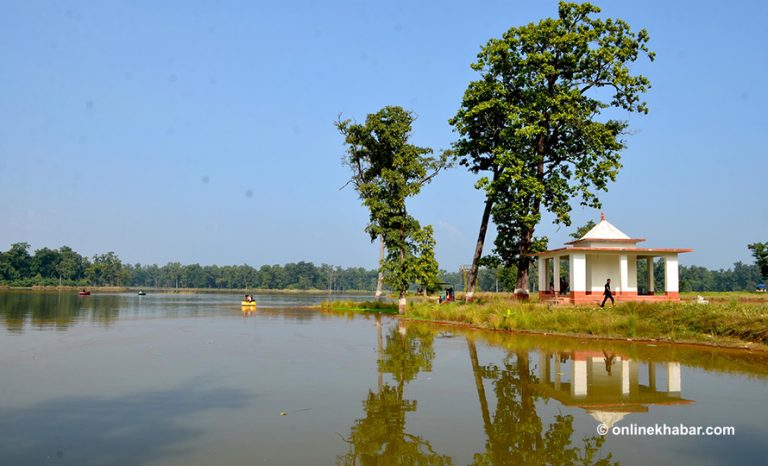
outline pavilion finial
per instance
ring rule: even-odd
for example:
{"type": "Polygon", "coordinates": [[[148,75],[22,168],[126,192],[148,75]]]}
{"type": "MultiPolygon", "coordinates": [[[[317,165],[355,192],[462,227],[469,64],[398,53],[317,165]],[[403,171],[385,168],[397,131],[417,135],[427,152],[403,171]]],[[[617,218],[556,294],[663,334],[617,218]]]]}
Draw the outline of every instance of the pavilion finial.
{"type": "Polygon", "coordinates": [[[601,221],[605,221],[605,216],[604,212],[601,212],[601,221]]]}

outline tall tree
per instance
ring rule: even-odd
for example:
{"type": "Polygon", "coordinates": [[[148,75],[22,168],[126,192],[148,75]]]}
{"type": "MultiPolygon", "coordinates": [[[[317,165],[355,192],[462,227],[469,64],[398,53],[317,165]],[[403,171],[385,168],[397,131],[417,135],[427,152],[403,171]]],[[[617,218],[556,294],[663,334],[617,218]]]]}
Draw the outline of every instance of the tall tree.
{"type": "Polygon", "coordinates": [[[485,173],[475,187],[485,190],[486,199],[471,271],[467,297],[472,298],[489,218],[493,216],[498,232],[495,250],[507,265],[517,265],[517,288],[527,290],[531,254],[546,245],[546,239],[533,236],[543,208],[554,214],[555,222],[570,225],[571,198],[579,198],[582,205],[598,208],[600,204],[596,191],[605,191],[609,181],[614,181],[620,167],[620,151],[626,146],[621,137],[628,123],[604,117],[603,111],[613,108],[633,112],[647,113],[647,107],[639,98],[650,86],[648,78],[630,73],[629,65],[643,55],[653,60],[654,54],[647,49],[648,34],[644,29],[634,34],[626,22],[619,19],[599,19],[592,16],[601,10],[593,5],[560,2],[557,17],[510,29],[499,39],[491,39],[481,51],[472,67],[482,78],[469,84],[458,112],[451,122],[461,136],[454,146],[461,163],[474,173],[485,173]]]}
{"type": "Polygon", "coordinates": [[[436,259],[434,250],[436,243],[434,239],[433,227],[429,225],[419,230],[414,236],[414,239],[418,249],[418,254],[415,265],[416,269],[416,281],[422,289],[425,296],[429,292],[434,291],[440,288],[440,274],[439,265],[436,259]]]}
{"type": "Polygon", "coordinates": [[[576,240],[580,239],[585,235],[593,228],[597,225],[595,223],[593,220],[589,220],[586,224],[576,229],[577,230],[569,235],[576,240]]]}
{"type": "Polygon", "coordinates": [[[414,196],[445,166],[446,156],[432,157],[432,149],[416,146],[409,143],[414,115],[398,106],[388,106],[373,114],[368,115],[364,124],[359,124],[346,120],[335,123],[344,138],[348,150],[342,162],[350,167],[352,176],[349,182],[353,184],[363,203],[369,209],[369,223],[365,229],[372,241],[381,236],[386,252],[382,267],[385,282],[399,294],[400,313],[405,311],[407,289],[417,278],[417,259],[419,248],[416,239],[422,229],[419,223],[406,209],[406,199],[414,196]]]}
{"type": "Polygon", "coordinates": [[[95,255],[92,264],[88,266],[85,273],[90,282],[97,285],[106,285],[113,286],[119,284],[126,276],[122,273],[123,265],[120,259],[114,252],[110,251],[105,254],[95,255]]]}
{"type": "Polygon", "coordinates": [[[3,254],[3,260],[7,265],[8,268],[6,273],[10,279],[26,278],[30,277],[32,257],[29,253],[30,246],[29,243],[22,242],[12,244],[10,249],[3,254]]]}
{"type": "Polygon", "coordinates": [[[56,266],[56,271],[59,277],[68,280],[75,280],[83,278],[85,274],[85,271],[89,264],[87,259],[67,246],[62,246],[59,250],[59,260],[56,266]]]}
{"type": "Polygon", "coordinates": [[[39,274],[42,278],[52,278],[57,276],[57,266],[60,259],[60,252],[46,247],[36,250],[31,259],[31,275],[39,274]]]}
{"type": "Polygon", "coordinates": [[[752,254],[755,259],[761,275],[764,282],[768,282],[768,242],[764,243],[753,243],[748,245],[748,249],[752,250],[752,254]]]}

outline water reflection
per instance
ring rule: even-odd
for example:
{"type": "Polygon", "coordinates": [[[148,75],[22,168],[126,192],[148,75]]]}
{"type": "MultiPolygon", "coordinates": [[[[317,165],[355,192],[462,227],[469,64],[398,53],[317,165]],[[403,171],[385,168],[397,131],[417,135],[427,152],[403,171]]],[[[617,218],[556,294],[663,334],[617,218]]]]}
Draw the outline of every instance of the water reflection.
{"type": "Polygon", "coordinates": [[[480,365],[474,339],[468,337],[467,342],[486,436],[485,451],[475,454],[473,464],[482,465],[523,464],[591,464],[602,465],[611,464],[611,453],[601,454],[601,449],[605,439],[599,436],[593,436],[581,440],[579,445],[573,445],[574,420],[572,415],[557,414],[553,422],[545,426],[536,409],[536,401],[547,400],[551,397],[544,391],[540,390],[541,382],[535,375],[530,363],[530,352],[521,350],[508,353],[500,364],[480,365]],[[483,380],[491,380],[496,400],[496,411],[491,414],[483,380]]]}
{"type": "Polygon", "coordinates": [[[345,440],[349,445],[349,451],[344,455],[337,458],[337,465],[370,465],[403,464],[448,465],[453,464],[451,457],[436,453],[430,443],[420,436],[406,431],[406,413],[415,412],[417,408],[417,401],[404,399],[404,389],[406,384],[411,381],[422,371],[431,371],[435,353],[433,348],[434,332],[421,327],[392,327],[386,337],[386,344],[383,345],[381,316],[376,319],[378,356],[377,360],[378,378],[377,391],[369,390],[367,398],[363,400],[364,417],[355,421],[350,434],[345,440]],[[394,383],[384,382],[384,374],[389,374],[394,383]]]}
{"type": "MultiPolygon", "coordinates": [[[[646,415],[651,405],[662,410],[667,407],[691,405],[694,401],[683,396],[683,373],[680,359],[711,369],[735,371],[750,370],[766,365],[764,355],[737,354],[702,348],[659,348],[649,344],[643,347],[611,342],[583,342],[496,334],[471,330],[451,330],[466,338],[466,354],[469,361],[484,433],[484,449],[473,454],[471,464],[482,465],[526,464],[617,464],[604,436],[578,434],[575,418],[577,411],[588,413],[595,421],[589,432],[600,422],[611,427],[628,415],[646,415]],[[478,340],[486,347],[498,339],[506,346],[503,357],[485,363],[478,354],[478,340]],[[555,414],[541,407],[557,401],[555,414]]],[[[418,401],[407,396],[408,384],[422,372],[430,372],[435,358],[434,340],[437,334],[452,334],[428,325],[404,322],[383,332],[381,322],[377,319],[378,382],[362,400],[363,416],[355,421],[345,439],[349,450],[337,459],[337,464],[453,464],[455,458],[435,449],[423,433],[409,429],[406,420],[417,412],[418,401]]]]}
{"type": "MultiPolygon", "coordinates": [[[[531,464],[611,464],[611,454],[600,452],[605,438],[598,436],[581,439],[574,445],[573,416],[558,414],[552,423],[545,425],[536,410],[536,402],[549,399],[551,395],[541,388],[543,383],[535,374],[529,360],[530,352],[523,350],[509,353],[500,364],[491,363],[483,365],[479,360],[475,340],[471,336],[466,340],[485,433],[485,450],[474,454],[472,464],[482,465],[531,464]],[[486,380],[492,384],[495,403],[489,402],[485,387],[486,380]]],[[[364,417],[356,420],[346,441],[349,445],[349,451],[337,459],[337,464],[349,465],[412,464],[446,465],[453,464],[453,459],[434,450],[430,442],[417,433],[406,431],[406,414],[416,412],[418,405],[417,401],[404,399],[404,387],[422,371],[430,372],[435,354],[433,346],[435,329],[418,325],[392,327],[382,345],[381,323],[377,320],[378,352],[378,385],[376,391],[370,390],[363,402],[364,417]],[[390,375],[393,383],[383,382],[383,375],[390,375]]]]}
{"type": "Polygon", "coordinates": [[[37,330],[56,330],[63,331],[79,323],[87,323],[98,326],[111,326],[121,318],[144,317],[161,317],[168,318],[210,316],[225,314],[236,315],[241,314],[245,317],[257,315],[302,321],[309,321],[322,316],[315,312],[306,312],[308,306],[330,299],[342,299],[347,301],[364,300],[370,298],[363,295],[338,295],[301,293],[293,294],[253,294],[259,305],[255,308],[241,308],[240,295],[236,293],[202,293],[198,294],[152,293],[142,297],[135,293],[97,293],[87,296],[81,296],[75,291],[47,292],[33,291],[0,291],[0,320],[11,334],[22,334],[28,327],[37,330]]]}
{"type": "Polygon", "coordinates": [[[183,422],[193,414],[212,409],[235,411],[248,405],[254,396],[242,390],[209,387],[197,381],[192,381],[178,387],[117,396],[72,396],[59,398],[21,409],[0,408],[0,432],[4,435],[0,444],[0,460],[7,465],[42,464],[55,460],[60,464],[87,465],[122,464],[145,464],[172,457],[181,453],[171,446],[178,442],[193,441],[205,435],[205,428],[183,422]]]}
{"type": "Polygon", "coordinates": [[[11,333],[23,333],[26,325],[30,324],[32,328],[41,329],[52,328],[58,330],[65,330],[78,321],[85,320],[98,324],[107,326],[115,322],[120,311],[120,299],[118,295],[86,296],[80,296],[76,293],[37,293],[5,292],[0,294],[0,317],[5,323],[6,329],[11,333]]]}
{"type": "Polygon", "coordinates": [[[682,397],[681,366],[679,362],[669,361],[657,364],[652,361],[644,363],[612,351],[603,350],[600,352],[583,350],[563,353],[541,352],[539,356],[539,382],[536,388],[564,405],[583,408],[598,422],[610,427],[630,413],[646,413],[650,405],[677,405],[694,403],[682,397]],[[647,382],[643,384],[640,379],[641,366],[645,369],[647,382]],[[663,370],[663,375],[657,372],[658,367],[663,370]],[[663,385],[660,379],[665,379],[663,385]]]}
{"type": "Polygon", "coordinates": [[[766,429],[759,408],[768,386],[768,353],[670,345],[556,338],[403,321],[385,316],[331,314],[290,307],[284,303],[318,302],[317,296],[263,298],[250,314],[242,313],[239,294],[171,295],[97,294],[83,299],[74,294],[0,292],[0,319],[14,336],[0,328],[3,376],[0,381],[0,464],[37,464],[62,452],[62,463],[211,464],[382,464],[556,464],[667,463],[671,457],[684,462],[728,463],[737,454],[755,463],[766,455],[766,429]],[[597,421],[610,425],[681,423],[696,425],[736,425],[737,436],[729,438],[629,438],[596,436],[597,421]]]}

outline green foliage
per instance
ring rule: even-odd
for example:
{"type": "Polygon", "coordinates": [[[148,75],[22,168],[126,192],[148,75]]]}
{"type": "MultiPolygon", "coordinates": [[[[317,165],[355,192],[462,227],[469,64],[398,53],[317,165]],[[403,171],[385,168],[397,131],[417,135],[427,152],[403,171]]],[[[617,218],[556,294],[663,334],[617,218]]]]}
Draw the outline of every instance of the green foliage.
{"type": "MultiPolygon", "coordinates": [[[[703,292],[710,291],[722,292],[731,291],[754,291],[756,286],[761,281],[761,275],[757,265],[748,265],[741,262],[735,262],[733,268],[727,269],[711,270],[697,266],[680,266],[680,290],[684,292],[689,291],[703,292]]],[[[659,290],[663,289],[663,262],[657,261],[655,269],[656,289],[659,290]]],[[[638,265],[643,265],[643,272],[645,267],[640,261],[638,265]]]]}
{"type": "MultiPolygon", "coordinates": [[[[374,291],[378,272],[362,268],[342,268],[323,264],[319,266],[303,261],[281,265],[264,265],[257,269],[249,265],[226,266],[171,263],[164,265],[123,264],[117,273],[116,284],[143,288],[158,287],[176,288],[177,284],[181,288],[244,289],[286,289],[343,291],[347,290],[374,291]]],[[[30,248],[23,243],[15,243],[10,251],[0,252],[0,284],[19,286],[54,286],[60,284],[74,286],[108,284],[87,259],[66,245],[58,249],[41,248],[31,255],[22,253],[30,248]],[[19,265],[19,257],[28,262],[28,268],[20,264],[20,269],[28,271],[26,275],[18,274],[8,255],[15,257],[13,264],[19,265]],[[91,269],[90,281],[86,276],[86,268],[91,269]],[[51,264],[55,270],[51,275],[51,264]]],[[[696,266],[680,266],[680,288],[682,292],[754,291],[756,284],[762,280],[758,266],[736,262],[731,269],[711,270],[696,266]]],[[[516,271],[514,267],[503,267],[498,257],[488,256],[483,258],[478,284],[480,290],[495,291],[497,281],[499,291],[514,291],[516,271]]],[[[463,291],[463,281],[460,273],[440,270],[438,281],[451,283],[456,291],[463,291]]],[[[655,261],[656,290],[663,289],[663,261],[655,261]]],[[[646,274],[644,261],[638,261],[638,275],[640,284],[646,274]]],[[[112,260],[120,261],[113,252],[112,260]]],[[[429,255],[422,252],[418,259],[429,255]]]]}
{"type": "Polygon", "coordinates": [[[557,17],[510,29],[499,39],[491,39],[481,51],[472,68],[482,76],[469,84],[458,112],[450,122],[461,135],[454,147],[461,163],[474,173],[486,172],[477,185],[493,204],[491,213],[499,231],[494,249],[505,265],[518,265],[518,286],[524,289],[532,253],[546,246],[546,238],[536,238],[533,234],[543,208],[554,214],[555,222],[570,225],[571,199],[578,199],[581,205],[596,208],[601,207],[597,192],[606,190],[609,181],[614,181],[621,165],[619,152],[626,146],[621,137],[628,123],[604,117],[603,112],[611,108],[647,114],[647,106],[639,97],[651,86],[647,78],[630,72],[629,65],[643,54],[653,60],[654,54],[647,49],[648,35],[644,29],[634,34],[625,21],[593,17],[600,9],[588,3],[580,4],[560,2],[557,17]]]}
{"type": "Polygon", "coordinates": [[[230,266],[202,266],[198,264],[183,265],[175,261],[164,266],[135,264],[124,264],[114,252],[94,256],[94,263],[65,245],[57,250],[42,248],[29,255],[27,243],[16,243],[8,252],[0,252],[0,284],[19,286],[53,286],[61,284],[69,286],[110,285],[141,287],[219,288],[240,289],[244,288],[322,290],[338,291],[353,290],[374,290],[376,283],[376,271],[357,267],[347,268],[335,267],[325,264],[317,266],[309,262],[290,263],[283,265],[264,265],[258,269],[248,265],[230,266]],[[17,267],[26,273],[19,273],[17,267]]]}
{"type": "Polygon", "coordinates": [[[417,246],[417,251],[415,267],[415,280],[425,292],[432,292],[440,290],[440,272],[438,263],[435,258],[435,244],[433,226],[429,225],[417,231],[413,238],[417,246]]]}
{"type": "Polygon", "coordinates": [[[477,289],[481,291],[496,291],[509,292],[514,291],[516,284],[517,269],[514,265],[510,267],[504,266],[500,258],[494,255],[481,257],[477,280],[477,289]]]}
{"type": "Polygon", "coordinates": [[[367,301],[363,302],[357,301],[327,301],[321,303],[319,306],[321,310],[328,311],[350,311],[371,312],[389,314],[393,314],[397,313],[397,303],[378,301],[367,301]]]}
{"type": "Polygon", "coordinates": [[[578,240],[588,233],[588,232],[597,225],[593,220],[589,220],[586,224],[576,229],[577,230],[569,235],[575,240],[578,240]]]}
{"type": "Polygon", "coordinates": [[[768,242],[764,243],[753,243],[748,245],[748,249],[752,251],[753,256],[759,269],[764,283],[768,282],[768,242]]]}
{"type": "Polygon", "coordinates": [[[69,246],[62,246],[58,251],[58,259],[56,262],[56,272],[59,277],[69,280],[75,280],[83,277],[88,263],[87,259],[74,251],[69,246]]]}
{"type": "Polygon", "coordinates": [[[394,326],[386,337],[386,345],[382,348],[381,343],[383,339],[379,338],[379,359],[378,363],[379,383],[377,391],[370,390],[362,403],[365,417],[356,420],[351,429],[349,437],[344,439],[349,445],[349,450],[345,455],[337,457],[336,465],[388,465],[392,464],[413,465],[453,465],[452,458],[435,452],[429,441],[406,431],[406,414],[416,411],[417,405],[416,401],[405,399],[404,393],[406,384],[414,379],[420,371],[430,371],[435,354],[433,348],[434,332],[430,329],[408,328],[402,333],[394,326]],[[392,384],[383,381],[383,374],[390,374],[396,383],[392,384]]]}
{"type": "Polygon", "coordinates": [[[31,276],[31,257],[29,253],[30,246],[27,242],[13,243],[9,251],[3,253],[0,268],[0,273],[2,273],[4,279],[10,280],[14,280],[19,278],[31,276]]]}
{"type": "Polygon", "coordinates": [[[434,243],[431,230],[422,229],[418,221],[407,212],[406,199],[416,195],[446,164],[446,155],[436,158],[430,156],[432,149],[415,146],[409,143],[412,125],[415,118],[412,113],[396,106],[388,106],[376,113],[368,115],[364,124],[353,123],[349,120],[337,122],[336,126],[344,137],[348,152],[342,162],[351,168],[352,174],[350,181],[357,191],[364,206],[368,207],[370,219],[366,229],[372,241],[381,236],[386,250],[384,262],[381,266],[385,282],[404,297],[411,283],[421,280],[427,283],[436,281],[437,268],[434,259],[434,243]]]}
{"type": "Polygon", "coordinates": [[[476,382],[479,401],[483,415],[484,429],[488,437],[484,451],[473,456],[473,465],[523,464],[551,465],[592,464],[611,465],[612,454],[607,454],[604,458],[596,459],[604,441],[602,437],[594,436],[583,439],[584,446],[583,450],[572,442],[574,417],[570,415],[555,414],[553,422],[545,425],[537,408],[537,402],[550,399],[539,390],[540,382],[530,365],[528,350],[509,355],[499,364],[480,365],[474,341],[468,338],[469,353],[476,380],[490,379],[496,399],[495,410],[491,414],[491,408],[487,402],[483,382],[476,382]]]}
{"type": "Polygon", "coordinates": [[[105,285],[114,286],[119,284],[123,284],[125,276],[122,272],[123,264],[114,252],[111,251],[105,254],[95,255],[92,264],[86,268],[86,277],[90,283],[97,285],[105,285]]]}

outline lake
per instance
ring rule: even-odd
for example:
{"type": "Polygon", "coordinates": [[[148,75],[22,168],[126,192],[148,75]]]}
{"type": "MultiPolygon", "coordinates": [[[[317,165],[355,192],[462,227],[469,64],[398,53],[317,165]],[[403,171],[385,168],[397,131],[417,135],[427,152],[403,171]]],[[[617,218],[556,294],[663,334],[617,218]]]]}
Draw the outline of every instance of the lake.
{"type": "MultiPolygon", "coordinates": [[[[768,355],[743,351],[560,338],[492,332],[414,322],[389,316],[329,314],[305,308],[332,296],[301,294],[256,295],[257,309],[242,311],[238,294],[96,294],[82,298],[73,292],[51,293],[0,291],[0,465],[198,465],[577,464],[764,464],[768,455],[768,355]],[[680,435],[680,428],[725,435],[680,435]]],[[[333,295],[332,299],[367,299],[363,297],[333,295]]]]}

